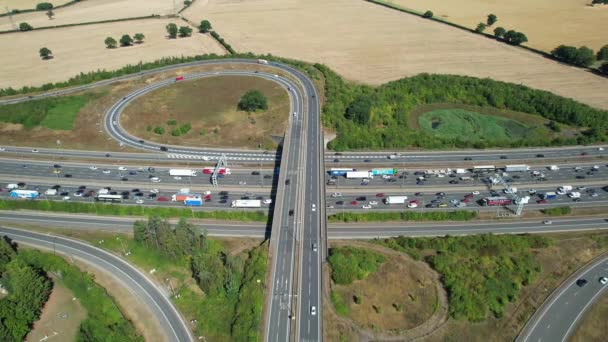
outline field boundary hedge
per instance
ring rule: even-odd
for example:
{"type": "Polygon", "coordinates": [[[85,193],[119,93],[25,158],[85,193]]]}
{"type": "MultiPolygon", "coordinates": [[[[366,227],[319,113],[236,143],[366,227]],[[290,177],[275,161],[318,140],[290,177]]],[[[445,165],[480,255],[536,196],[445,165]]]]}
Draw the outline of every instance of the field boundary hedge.
{"type": "Polygon", "coordinates": [[[468,221],[477,218],[478,214],[476,211],[462,210],[457,211],[437,212],[415,212],[411,211],[397,212],[380,212],[358,213],[345,213],[333,214],[328,216],[328,222],[332,223],[339,222],[375,222],[398,221],[468,221]]]}
{"type": "MultiPolygon", "coordinates": [[[[4,17],[10,15],[16,15],[25,13],[36,12],[44,12],[48,10],[44,9],[39,10],[35,8],[31,8],[33,9],[25,9],[23,10],[15,9],[8,13],[4,13],[0,14],[0,17],[4,17]]],[[[73,0],[71,1],[61,5],[55,6],[53,6],[53,10],[62,8],[67,7],[84,1],[86,0],[73,0]]]]}
{"type": "Polygon", "coordinates": [[[127,18],[98,21],[79,23],[67,24],[51,26],[35,27],[30,30],[26,31],[22,31],[18,29],[12,30],[0,31],[0,34],[4,34],[22,32],[27,32],[39,30],[44,30],[60,28],[80,26],[109,23],[128,21],[140,20],[147,19],[159,19],[162,17],[159,15],[147,15],[149,16],[133,17],[127,18]]]}
{"type": "Polygon", "coordinates": [[[65,202],[46,200],[10,200],[0,199],[0,210],[33,210],[47,212],[57,212],[87,214],[94,214],[102,216],[158,216],[164,218],[182,218],[232,220],[237,221],[268,222],[268,215],[262,211],[201,211],[188,208],[149,206],[130,206],[100,203],[89,203],[65,202]]]}

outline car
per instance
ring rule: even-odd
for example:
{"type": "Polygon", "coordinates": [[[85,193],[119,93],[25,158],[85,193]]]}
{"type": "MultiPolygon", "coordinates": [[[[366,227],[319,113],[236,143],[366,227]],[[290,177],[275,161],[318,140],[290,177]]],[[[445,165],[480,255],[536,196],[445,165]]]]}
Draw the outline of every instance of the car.
{"type": "Polygon", "coordinates": [[[372,161],[369,159],[365,159],[364,162],[369,163],[372,161]]]}
{"type": "Polygon", "coordinates": [[[600,195],[598,193],[594,192],[592,193],[590,193],[589,196],[592,197],[597,197],[600,195]]]}
{"type": "Polygon", "coordinates": [[[260,172],[258,171],[254,171],[250,173],[252,174],[250,175],[257,175],[255,176],[260,175],[260,172]]]}
{"type": "Polygon", "coordinates": [[[449,205],[446,203],[441,203],[440,202],[439,207],[446,207],[449,205]]]}
{"type": "Polygon", "coordinates": [[[466,194],[464,197],[464,198],[469,199],[474,197],[474,195],[472,194],[466,194]]]}
{"type": "Polygon", "coordinates": [[[155,200],[163,202],[169,201],[169,198],[165,197],[157,197],[157,199],[155,200]]]}
{"type": "Polygon", "coordinates": [[[443,192],[440,192],[436,193],[436,196],[440,197],[444,197],[445,195],[445,193],[443,192]]]}
{"type": "Polygon", "coordinates": [[[336,192],[335,192],[331,194],[331,197],[342,197],[342,193],[336,192]]]}
{"type": "Polygon", "coordinates": [[[40,152],[36,149],[32,149],[31,152],[36,153],[40,152]]]}
{"type": "Polygon", "coordinates": [[[117,125],[117,121],[113,121],[112,123],[113,125],[117,125]]]}
{"type": "Polygon", "coordinates": [[[579,155],[584,156],[588,155],[588,152],[583,152],[579,155]]]}
{"type": "Polygon", "coordinates": [[[110,153],[106,153],[105,156],[106,157],[108,158],[112,156],[111,155],[110,153]]]}
{"type": "Polygon", "coordinates": [[[128,174],[133,176],[138,174],[137,173],[136,171],[135,171],[129,171],[128,174]]]}
{"type": "Polygon", "coordinates": [[[270,204],[272,203],[272,199],[263,199],[263,203],[266,204],[270,204]]]}
{"type": "Polygon", "coordinates": [[[104,174],[109,174],[112,172],[110,170],[106,169],[105,169],[101,172],[104,174]]]}
{"type": "Polygon", "coordinates": [[[368,204],[369,205],[362,205],[361,208],[364,209],[371,209],[372,207],[372,206],[368,204]]]}
{"type": "Polygon", "coordinates": [[[500,159],[507,159],[507,156],[503,155],[502,156],[501,154],[500,159]]]}
{"type": "Polygon", "coordinates": [[[98,168],[95,166],[90,166],[89,169],[93,171],[97,170],[98,168]]]}
{"type": "Polygon", "coordinates": [[[317,249],[317,245],[318,244],[314,243],[312,245],[312,250],[315,252],[317,252],[318,248],[317,249]]]}
{"type": "Polygon", "coordinates": [[[0,146],[0,151],[5,151],[5,148],[1,147],[0,146]]]}
{"type": "Polygon", "coordinates": [[[316,306],[311,306],[311,311],[310,309],[311,315],[315,316],[316,314],[316,306]]]}
{"type": "Polygon", "coordinates": [[[450,179],[449,184],[459,184],[459,181],[455,180],[451,180],[450,179]]]}
{"type": "Polygon", "coordinates": [[[355,199],[358,201],[366,201],[367,199],[367,197],[365,196],[360,196],[355,199]]]}
{"type": "Polygon", "coordinates": [[[578,198],[573,198],[572,201],[575,202],[580,202],[581,200],[581,198],[580,198],[576,197],[578,198]]]}
{"type": "Polygon", "coordinates": [[[296,117],[297,116],[297,112],[293,112],[293,116],[296,117]]]}
{"type": "Polygon", "coordinates": [[[528,189],[528,193],[533,195],[534,194],[538,193],[536,192],[538,191],[534,189],[530,189],[529,191],[528,189]]]}
{"type": "Polygon", "coordinates": [[[606,277],[600,277],[599,279],[599,283],[603,285],[606,285],[608,282],[608,278],[606,277]]]}
{"type": "Polygon", "coordinates": [[[398,182],[397,181],[397,179],[393,178],[391,178],[387,180],[387,182],[392,183],[398,182]]]}
{"type": "Polygon", "coordinates": [[[539,158],[544,158],[544,154],[536,154],[536,157],[539,158]]]}
{"type": "Polygon", "coordinates": [[[123,178],[122,176],[121,181],[128,181],[128,178],[124,177],[123,178]]]}
{"type": "Polygon", "coordinates": [[[82,191],[78,191],[74,193],[74,196],[78,197],[82,197],[83,193],[82,191]]]}
{"type": "Polygon", "coordinates": [[[61,188],[61,185],[55,185],[50,188],[56,190],[57,190],[61,188]]]}
{"type": "Polygon", "coordinates": [[[313,212],[316,211],[316,205],[315,204],[311,204],[311,209],[313,212]]]}
{"type": "Polygon", "coordinates": [[[67,178],[72,178],[72,175],[70,174],[64,174],[64,177],[67,178]]]}
{"type": "Polygon", "coordinates": [[[136,204],[143,204],[144,202],[144,200],[142,199],[138,199],[136,202],[136,204]]]}
{"type": "Polygon", "coordinates": [[[602,147],[598,147],[597,150],[600,151],[604,151],[604,148],[602,147]]]}
{"type": "Polygon", "coordinates": [[[246,185],[247,184],[246,181],[242,180],[237,183],[240,185],[246,185]]]}
{"type": "Polygon", "coordinates": [[[464,160],[466,161],[470,161],[473,159],[470,157],[465,157],[464,160]]]}
{"type": "Polygon", "coordinates": [[[471,194],[474,195],[478,195],[481,193],[478,191],[472,191],[471,194]]]}
{"type": "Polygon", "coordinates": [[[341,161],[337,158],[334,158],[333,161],[335,163],[337,163],[341,161]]]}
{"type": "Polygon", "coordinates": [[[376,201],[371,201],[370,200],[369,205],[375,206],[373,205],[378,205],[378,202],[376,201]]]}
{"type": "Polygon", "coordinates": [[[153,173],[155,172],[155,168],[153,167],[148,167],[147,170],[148,172],[153,173]]]}
{"type": "Polygon", "coordinates": [[[159,150],[160,148],[160,152],[161,151],[165,152],[168,151],[168,148],[164,146],[160,146],[159,150]]]}
{"type": "Polygon", "coordinates": [[[285,185],[290,185],[290,179],[286,179],[285,181],[285,185]]]}
{"type": "Polygon", "coordinates": [[[52,173],[55,174],[60,174],[62,172],[61,169],[53,169],[52,173]]]}
{"type": "Polygon", "coordinates": [[[551,225],[552,223],[552,221],[548,220],[544,220],[542,223],[545,225],[551,225]]]}
{"type": "Polygon", "coordinates": [[[385,197],[385,194],[383,193],[378,193],[377,192],[376,197],[381,198],[385,197]]]}
{"type": "Polygon", "coordinates": [[[58,164],[54,164],[53,167],[53,168],[58,169],[62,168],[62,166],[58,164]]]}
{"type": "Polygon", "coordinates": [[[293,216],[294,214],[294,209],[290,209],[288,214],[290,215],[288,216],[293,216]]]}
{"type": "Polygon", "coordinates": [[[578,175],[574,178],[579,179],[585,179],[586,177],[582,175],[578,175]]]}
{"type": "Polygon", "coordinates": [[[127,169],[127,167],[121,166],[117,168],[119,169],[117,170],[122,171],[126,171],[127,169]]]}
{"type": "Polygon", "coordinates": [[[62,200],[66,201],[69,200],[70,200],[70,196],[63,196],[62,200]]]}
{"type": "Polygon", "coordinates": [[[576,285],[580,287],[583,287],[589,282],[585,279],[581,278],[576,281],[576,285]]]}
{"type": "Polygon", "coordinates": [[[264,174],[263,179],[272,179],[272,176],[270,175],[265,175],[264,174]]]}
{"type": "Polygon", "coordinates": [[[182,180],[182,177],[178,176],[174,176],[173,179],[176,180],[182,180]]]}
{"type": "Polygon", "coordinates": [[[351,201],[350,204],[352,205],[356,205],[359,203],[356,201],[351,201]]]}

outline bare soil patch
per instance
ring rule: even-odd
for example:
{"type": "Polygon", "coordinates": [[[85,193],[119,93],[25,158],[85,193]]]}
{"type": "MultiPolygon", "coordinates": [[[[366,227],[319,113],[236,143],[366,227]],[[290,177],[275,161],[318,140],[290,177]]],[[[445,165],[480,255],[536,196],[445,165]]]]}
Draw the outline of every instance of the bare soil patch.
{"type": "Polygon", "coordinates": [[[592,0],[564,0],[560,1],[544,0],[527,1],[523,0],[515,0],[507,2],[494,0],[459,0],[453,1],[431,0],[387,0],[391,3],[420,12],[431,10],[435,16],[473,29],[481,22],[486,22],[487,15],[491,13],[497,15],[499,21],[487,30],[491,34],[494,27],[498,26],[523,32],[527,35],[529,42],[525,44],[548,52],[561,44],[580,46],[585,45],[595,50],[608,43],[606,33],[596,29],[608,22],[608,6],[589,6],[592,0]]]}
{"type": "Polygon", "coordinates": [[[132,134],[143,139],[165,144],[197,146],[226,146],[244,148],[257,148],[272,149],[278,145],[272,138],[282,136],[287,126],[289,114],[289,99],[285,90],[273,82],[254,77],[228,76],[219,76],[190,81],[178,82],[145,95],[132,102],[121,115],[121,125],[132,134]],[[240,97],[250,90],[260,90],[268,99],[268,110],[249,113],[237,109],[240,97]],[[172,131],[187,123],[192,125],[188,133],[177,136],[172,136],[172,131]],[[165,132],[159,135],[152,130],[160,126],[165,132]],[[169,120],[175,120],[173,125],[168,124],[169,120]]]}
{"type": "Polygon", "coordinates": [[[196,2],[182,14],[194,23],[206,18],[237,51],[252,51],[258,53],[267,53],[314,62],[324,63],[348,79],[373,84],[378,84],[423,72],[488,77],[550,91],[601,108],[608,108],[608,99],[602,91],[608,87],[608,80],[585,71],[555,62],[518,48],[454,28],[363,1],[341,0],[312,0],[308,1],[282,0],[238,1],[210,0],[196,2]]]}
{"type": "Polygon", "coordinates": [[[608,293],[604,293],[600,298],[598,302],[594,304],[586,314],[571,338],[570,341],[575,342],[605,341],[606,337],[608,334],[608,326],[606,323],[606,317],[608,317],[608,293]]]}
{"type": "Polygon", "coordinates": [[[31,342],[36,342],[41,341],[46,335],[50,339],[67,341],[71,341],[75,340],[80,324],[87,316],[87,312],[80,304],[78,300],[73,300],[74,294],[67,288],[66,288],[56,276],[50,275],[53,281],[53,289],[49,298],[43,309],[39,320],[34,323],[34,327],[31,332],[27,335],[26,341],[31,342]]]}
{"type": "Polygon", "coordinates": [[[37,86],[50,82],[64,81],[82,72],[87,72],[101,69],[114,70],[129,64],[152,61],[165,57],[176,56],[189,56],[208,53],[224,54],[223,48],[208,35],[194,34],[189,38],[167,39],[165,27],[168,23],[174,22],[179,25],[186,25],[177,19],[143,19],[133,21],[54,29],[50,31],[46,30],[15,33],[0,35],[0,46],[8,47],[0,57],[0,62],[3,66],[0,79],[0,88],[28,86],[37,86]],[[107,49],[104,43],[105,38],[109,36],[119,40],[122,34],[143,33],[146,37],[143,43],[127,47],[107,49]],[[42,61],[38,52],[41,47],[48,47],[53,53],[54,58],[42,61]]]}
{"type": "MultiPolygon", "coordinates": [[[[34,27],[40,27],[109,20],[138,17],[152,15],[166,15],[175,13],[173,0],[87,0],[64,8],[54,9],[54,16],[52,20],[46,15],[46,11],[32,12],[13,15],[13,19],[16,23],[27,22],[34,27]]],[[[17,8],[21,7],[26,8],[35,8],[36,4],[42,2],[51,2],[56,6],[68,2],[68,0],[55,0],[51,1],[43,0],[0,0],[0,11],[5,12],[4,3],[8,2],[9,9],[17,8]]],[[[0,17],[0,31],[9,30],[13,29],[9,17],[0,17]]],[[[183,5],[183,1],[174,1],[178,11],[183,5]]]]}

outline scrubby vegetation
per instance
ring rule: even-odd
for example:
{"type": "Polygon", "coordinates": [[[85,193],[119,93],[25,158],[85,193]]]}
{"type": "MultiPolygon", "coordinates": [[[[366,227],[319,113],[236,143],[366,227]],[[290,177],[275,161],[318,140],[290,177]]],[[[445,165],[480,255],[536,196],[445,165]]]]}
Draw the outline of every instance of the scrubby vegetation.
{"type": "Polygon", "coordinates": [[[379,212],[357,213],[341,213],[328,216],[328,222],[371,222],[394,221],[467,221],[477,217],[477,212],[462,210],[457,211],[443,212],[414,212],[410,211],[398,212],[379,212]]]}
{"type": "Polygon", "coordinates": [[[441,274],[442,281],[448,292],[449,302],[449,314],[456,319],[465,319],[471,321],[481,321],[486,319],[489,313],[501,318],[507,304],[516,300],[521,287],[530,284],[541,269],[533,254],[533,249],[546,248],[552,241],[545,237],[534,235],[474,235],[458,237],[415,238],[403,237],[381,240],[377,242],[395,250],[404,252],[416,259],[422,258],[441,274]]]}
{"type": "Polygon", "coordinates": [[[361,149],[386,149],[412,147],[437,148],[456,147],[469,147],[482,148],[494,146],[511,147],[549,145],[582,144],[607,140],[608,123],[604,118],[608,115],[608,111],[599,110],[572,100],[547,92],[509,83],[463,76],[421,74],[417,76],[390,82],[377,88],[347,83],[327,67],[317,64],[316,67],[325,75],[326,102],[323,109],[323,125],[337,130],[337,137],[329,143],[329,147],[336,150],[361,149]],[[418,106],[435,103],[453,103],[508,110],[535,115],[564,124],[586,128],[584,132],[576,137],[559,137],[549,140],[542,136],[531,135],[519,140],[511,139],[473,142],[460,138],[438,138],[426,132],[408,127],[408,116],[418,106]]]}
{"type": "Polygon", "coordinates": [[[347,246],[329,249],[330,255],[328,259],[332,270],[331,277],[336,284],[345,285],[352,283],[355,280],[362,280],[372,273],[376,271],[379,266],[385,261],[385,257],[381,254],[367,249],[357,248],[347,246]]]}
{"type": "Polygon", "coordinates": [[[558,207],[543,209],[541,211],[543,214],[551,216],[561,216],[568,215],[572,212],[571,207],[567,206],[561,206],[563,207],[558,207]]]}

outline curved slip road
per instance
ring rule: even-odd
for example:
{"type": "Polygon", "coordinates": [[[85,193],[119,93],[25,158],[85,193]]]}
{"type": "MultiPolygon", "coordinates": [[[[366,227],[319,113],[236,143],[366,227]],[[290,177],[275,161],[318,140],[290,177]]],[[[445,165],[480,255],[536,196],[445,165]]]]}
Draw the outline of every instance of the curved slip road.
{"type": "Polygon", "coordinates": [[[83,260],[111,274],[133,293],[137,294],[144,302],[160,323],[169,341],[190,341],[194,340],[186,324],[171,302],[158,286],[157,286],[141,272],[120,258],[114,255],[85,243],[68,238],[5,227],[0,227],[0,234],[5,235],[15,241],[36,247],[55,250],[60,252],[83,260]]]}

